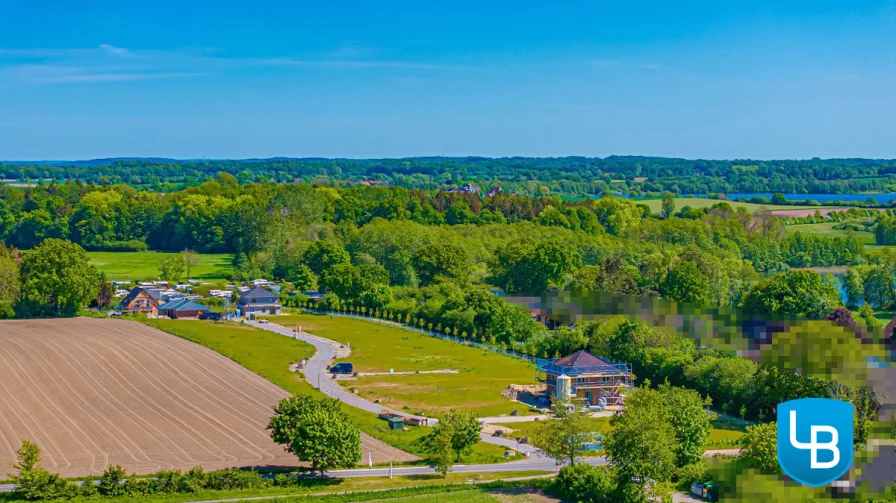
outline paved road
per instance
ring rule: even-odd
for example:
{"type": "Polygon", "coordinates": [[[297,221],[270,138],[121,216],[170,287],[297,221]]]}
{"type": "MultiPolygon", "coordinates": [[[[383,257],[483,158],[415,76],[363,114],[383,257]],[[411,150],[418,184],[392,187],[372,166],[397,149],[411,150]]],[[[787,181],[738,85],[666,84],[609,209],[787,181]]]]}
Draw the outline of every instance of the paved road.
{"type": "Polygon", "coordinates": [[[331,374],[327,372],[327,367],[334,358],[335,349],[332,343],[323,338],[302,332],[295,333],[291,330],[269,323],[260,323],[246,320],[243,323],[305,342],[315,347],[316,353],[306,362],[303,372],[307,380],[316,388],[330,397],[336,398],[354,407],[377,414],[385,410],[406,418],[428,419],[430,424],[436,424],[436,419],[413,415],[387,407],[381,404],[376,404],[359,397],[345,390],[331,378],[331,374]]]}

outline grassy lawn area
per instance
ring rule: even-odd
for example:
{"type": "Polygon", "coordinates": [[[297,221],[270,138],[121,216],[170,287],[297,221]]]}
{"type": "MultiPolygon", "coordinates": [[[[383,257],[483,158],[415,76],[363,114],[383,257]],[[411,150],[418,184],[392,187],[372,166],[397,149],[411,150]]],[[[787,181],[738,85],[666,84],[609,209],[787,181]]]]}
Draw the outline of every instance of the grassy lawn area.
{"type": "MultiPolygon", "coordinates": [[[[735,441],[743,436],[743,430],[735,429],[733,426],[716,421],[711,423],[712,429],[708,438],[704,444],[704,448],[708,450],[713,449],[731,449],[736,448],[735,441]]],[[[498,425],[515,431],[510,436],[511,438],[528,436],[531,437],[540,423],[538,422],[524,422],[520,423],[506,423],[498,425]]],[[[612,430],[609,417],[600,417],[596,418],[588,418],[587,421],[593,432],[597,432],[605,434],[612,430]]]]}
{"type": "MultiPolygon", "coordinates": [[[[824,206],[806,206],[772,205],[774,204],[763,205],[751,203],[746,203],[703,198],[675,198],[675,207],[677,211],[686,206],[696,209],[704,208],[708,208],[720,202],[726,202],[734,208],[743,207],[752,213],[761,208],[772,210],[803,209],[804,208],[824,208],[824,206]]],[[[659,198],[657,199],[645,199],[643,200],[635,199],[634,202],[647,205],[653,213],[661,212],[662,202],[659,198]]]]}
{"type": "Polygon", "coordinates": [[[805,234],[812,234],[830,237],[848,237],[852,236],[858,238],[864,245],[873,245],[875,240],[873,232],[859,231],[854,231],[843,229],[834,229],[835,226],[843,222],[822,222],[824,223],[788,225],[785,228],[789,235],[798,232],[805,234]]]}
{"type": "MultiPolygon", "coordinates": [[[[108,252],[92,251],[87,253],[91,263],[101,272],[106,273],[108,280],[154,280],[159,279],[159,263],[173,253],[153,252],[108,252]]],[[[233,270],[230,264],[231,254],[200,254],[200,265],[191,271],[191,279],[223,279],[233,270]]]]}
{"type": "MultiPolygon", "coordinates": [[[[145,319],[146,324],[199,344],[222,354],[280,387],[294,394],[316,394],[320,393],[300,375],[289,370],[289,365],[313,354],[313,347],[303,342],[270,332],[232,323],[189,320],[161,320],[145,319]]],[[[388,430],[386,423],[373,414],[345,405],[344,409],[358,428],[375,438],[406,451],[424,457],[418,440],[429,432],[430,428],[412,427],[407,431],[388,430]]],[[[504,448],[480,442],[471,453],[463,458],[464,463],[487,463],[504,461],[504,448]]]]}
{"type": "Polygon", "coordinates": [[[359,395],[370,400],[379,398],[394,408],[425,412],[429,415],[446,411],[453,406],[475,411],[480,417],[507,414],[514,409],[527,414],[527,407],[506,398],[500,394],[510,384],[534,384],[534,365],[528,362],[377,323],[345,317],[307,314],[291,314],[268,318],[273,322],[290,328],[299,325],[303,331],[350,345],[352,351],[350,357],[344,360],[353,363],[356,372],[408,372],[456,369],[457,373],[447,373],[365,376],[341,382],[347,388],[357,388],[359,395]]]}

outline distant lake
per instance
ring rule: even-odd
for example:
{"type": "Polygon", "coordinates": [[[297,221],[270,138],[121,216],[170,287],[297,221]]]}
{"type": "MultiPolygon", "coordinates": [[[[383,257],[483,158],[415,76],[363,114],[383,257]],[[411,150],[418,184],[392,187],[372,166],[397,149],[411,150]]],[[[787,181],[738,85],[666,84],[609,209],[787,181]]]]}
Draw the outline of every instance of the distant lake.
{"type": "MultiPolygon", "coordinates": [[[[888,204],[896,200],[896,193],[883,193],[879,194],[783,194],[786,199],[793,201],[814,200],[820,203],[824,203],[836,201],[865,201],[870,198],[874,199],[879,203],[884,204],[888,204]]],[[[726,195],[730,200],[743,199],[749,199],[753,197],[765,197],[770,199],[774,194],[772,193],[731,193],[726,195]]],[[[688,194],[680,197],[687,197],[691,196],[701,198],[707,197],[707,194],[688,194]]]]}

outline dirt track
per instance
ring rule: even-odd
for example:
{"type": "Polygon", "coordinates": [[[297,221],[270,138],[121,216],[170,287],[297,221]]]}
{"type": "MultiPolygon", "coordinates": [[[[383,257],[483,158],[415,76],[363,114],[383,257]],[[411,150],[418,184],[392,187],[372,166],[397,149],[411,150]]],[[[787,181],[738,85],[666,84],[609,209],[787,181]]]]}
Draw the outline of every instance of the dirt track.
{"type": "MultiPolygon", "coordinates": [[[[210,470],[234,466],[297,466],[296,458],[271,441],[265,428],[271,413],[271,406],[288,393],[217,353],[174,336],[133,322],[82,318],[77,319],[0,321],[0,465],[7,468],[22,440],[31,440],[42,448],[44,468],[67,477],[99,474],[109,465],[119,464],[132,473],[148,473],[164,469],[188,469],[199,464],[210,470]]],[[[364,460],[372,450],[374,463],[417,459],[362,434],[364,460]]]]}

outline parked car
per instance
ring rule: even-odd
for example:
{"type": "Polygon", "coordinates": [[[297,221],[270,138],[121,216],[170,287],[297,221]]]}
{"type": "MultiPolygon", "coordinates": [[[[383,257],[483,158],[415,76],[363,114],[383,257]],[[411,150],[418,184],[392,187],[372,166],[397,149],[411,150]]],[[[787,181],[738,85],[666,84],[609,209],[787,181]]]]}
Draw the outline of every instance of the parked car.
{"type": "Polygon", "coordinates": [[[199,315],[199,319],[202,320],[220,321],[223,317],[223,313],[219,312],[204,312],[199,315]]]}
{"type": "Polygon", "coordinates": [[[258,323],[263,324],[268,324],[269,322],[270,321],[265,319],[262,319],[258,320],[258,323]]]}
{"type": "Polygon", "coordinates": [[[334,374],[342,374],[349,375],[353,374],[353,364],[346,362],[341,362],[329,367],[328,366],[328,371],[334,374]]]}

